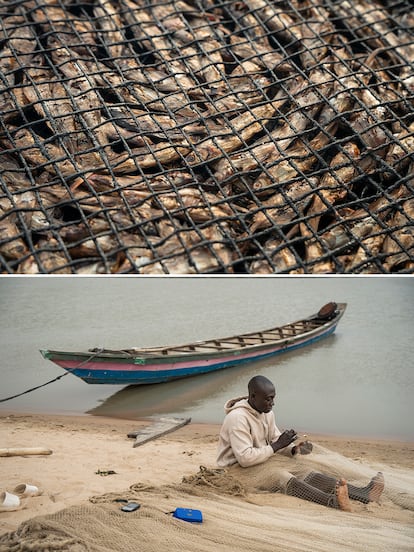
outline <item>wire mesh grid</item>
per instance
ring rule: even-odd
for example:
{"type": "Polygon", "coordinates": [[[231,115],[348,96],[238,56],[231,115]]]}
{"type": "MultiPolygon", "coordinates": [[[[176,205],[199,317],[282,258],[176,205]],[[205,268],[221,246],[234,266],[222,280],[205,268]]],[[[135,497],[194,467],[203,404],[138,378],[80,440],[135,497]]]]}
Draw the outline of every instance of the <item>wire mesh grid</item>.
{"type": "Polygon", "coordinates": [[[0,259],[3,273],[85,274],[116,273],[166,274],[211,273],[259,274],[358,273],[414,273],[414,19],[411,2],[392,0],[248,0],[230,1],[202,0],[19,0],[0,3],[0,259]]]}

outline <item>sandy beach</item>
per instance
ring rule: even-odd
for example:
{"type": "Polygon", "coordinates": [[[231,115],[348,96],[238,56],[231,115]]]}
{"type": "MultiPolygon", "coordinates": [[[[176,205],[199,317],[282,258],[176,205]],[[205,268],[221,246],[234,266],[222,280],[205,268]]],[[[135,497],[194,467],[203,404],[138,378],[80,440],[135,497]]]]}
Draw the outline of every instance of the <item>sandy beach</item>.
{"type": "MultiPolygon", "coordinates": [[[[157,487],[167,485],[174,488],[182,479],[198,472],[200,466],[214,466],[219,426],[192,423],[134,449],[134,440],[127,437],[128,433],[144,427],[150,422],[87,416],[73,416],[8,413],[0,416],[0,440],[2,448],[45,447],[52,450],[52,454],[45,456],[17,456],[0,458],[0,490],[12,492],[15,487],[22,483],[34,484],[41,489],[42,495],[23,499],[21,509],[13,512],[0,512],[0,534],[13,531],[24,521],[39,515],[51,514],[73,505],[90,504],[90,497],[111,493],[121,493],[134,484],[157,487]]],[[[411,509],[393,504],[386,499],[378,504],[359,505],[354,513],[345,513],[291,497],[277,494],[270,496],[263,495],[244,497],[233,497],[241,511],[253,503],[259,508],[277,508],[289,513],[290,522],[303,520],[303,516],[326,516],[334,536],[336,528],[339,535],[345,530],[351,533],[353,524],[362,532],[365,522],[375,529],[377,537],[382,532],[383,549],[371,536],[370,541],[377,550],[387,549],[388,537],[393,541],[393,550],[412,550],[414,546],[414,513],[411,509]]],[[[313,442],[341,454],[359,465],[370,467],[374,471],[382,471],[409,481],[413,474],[414,443],[359,439],[311,434],[307,437],[313,442]]],[[[348,539],[349,546],[337,546],[335,549],[372,550],[367,544],[348,539]]],[[[290,546],[285,545],[284,550],[304,550],[300,540],[290,546]]],[[[198,503],[203,510],[203,497],[198,497],[198,503]]],[[[209,512],[208,500],[204,507],[209,512]]],[[[308,550],[314,550],[310,544],[308,550]]]]}

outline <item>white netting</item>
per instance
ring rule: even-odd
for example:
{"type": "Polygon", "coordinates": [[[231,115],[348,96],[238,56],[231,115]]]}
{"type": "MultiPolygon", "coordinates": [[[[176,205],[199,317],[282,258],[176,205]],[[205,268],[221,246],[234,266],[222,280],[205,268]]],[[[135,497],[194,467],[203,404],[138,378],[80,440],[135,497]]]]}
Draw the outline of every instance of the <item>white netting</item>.
{"type": "Polygon", "coordinates": [[[249,552],[253,550],[294,552],[314,550],[321,552],[343,551],[376,552],[410,552],[414,545],[414,475],[410,470],[395,469],[388,466],[369,466],[346,458],[321,447],[316,447],[315,453],[299,461],[307,469],[344,476],[358,484],[365,484],[379,467],[384,472],[385,488],[380,503],[358,504],[353,513],[344,512],[280,493],[257,491],[256,486],[272,485],[274,469],[281,469],[275,454],[272,460],[256,468],[230,471],[204,468],[192,476],[186,476],[181,484],[156,488],[138,484],[125,491],[91,498],[92,504],[68,508],[52,515],[38,517],[23,523],[16,531],[0,537],[0,552],[27,552],[31,550],[61,550],[65,552],[135,552],[140,549],[149,552],[168,552],[172,550],[210,552],[217,550],[249,552]],[[174,519],[169,513],[177,507],[200,509],[203,514],[203,524],[193,524],[174,519]],[[120,497],[141,502],[141,509],[129,514],[121,512],[119,503],[113,501],[120,497]]]}

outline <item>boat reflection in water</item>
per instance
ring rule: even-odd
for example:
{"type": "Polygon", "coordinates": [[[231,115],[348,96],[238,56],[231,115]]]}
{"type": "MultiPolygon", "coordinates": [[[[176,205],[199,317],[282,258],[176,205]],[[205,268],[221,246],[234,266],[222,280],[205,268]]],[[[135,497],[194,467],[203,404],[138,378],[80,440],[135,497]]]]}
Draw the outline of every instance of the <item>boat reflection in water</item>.
{"type": "MultiPolygon", "coordinates": [[[[92,415],[135,420],[163,415],[183,417],[191,417],[194,422],[203,422],[207,420],[219,423],[223,416],[223,405],[230,395],[240,393],[240,397],[245,394],[248,380],[255,375],[262,374],[273,380],[277,372],[292,369],[292,373],[299,373],[307,363],[309,358],[318,350],[319,354],[327,353],[337,338],[334,333],[323,340],[323,348],[320,341],[308,347],[285,353],[276,359],[274,357],[228,368],[223,370],[172,381],[163,384],[135,385],[124,387],[87,412],[92,415]]],[[[278,398],[279,404],[282,399],[278,398]]]]}

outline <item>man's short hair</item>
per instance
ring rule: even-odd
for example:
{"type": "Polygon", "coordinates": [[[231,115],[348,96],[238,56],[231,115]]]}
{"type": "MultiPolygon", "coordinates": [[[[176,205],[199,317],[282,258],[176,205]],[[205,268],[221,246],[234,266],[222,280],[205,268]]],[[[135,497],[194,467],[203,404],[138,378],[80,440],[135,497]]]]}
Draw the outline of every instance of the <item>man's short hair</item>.
{"type": "Polygon", "coordinates": [[[264,376],[260,375],[257,375],[250,379],[248,383],[248,390],[250,395],[259,389],[261,389],[262,390],[269,387],[274,387],[274,384],[269,379],[264,376]]]}

